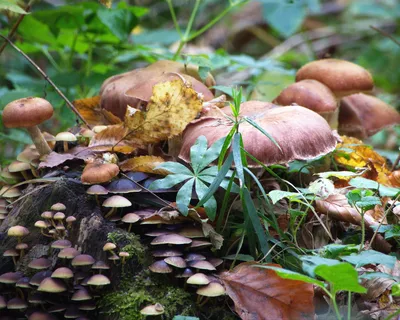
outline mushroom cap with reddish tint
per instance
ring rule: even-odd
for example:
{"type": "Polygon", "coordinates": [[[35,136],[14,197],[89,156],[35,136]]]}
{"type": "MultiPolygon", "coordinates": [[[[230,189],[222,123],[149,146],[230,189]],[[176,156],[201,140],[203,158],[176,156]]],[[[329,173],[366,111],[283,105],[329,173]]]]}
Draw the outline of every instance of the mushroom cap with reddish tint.
{"type": "Polygon", "coordinates": [[[308,63],[298,70],[296,74],[296,82],[307,79],[314,79],[326,85],[336,96],[340,97],[352,94],[358,92],[372,91],[374,85],[372,75],[365,69],[358,65],[348,61],[336,59],[321,59],[323,60],[318,60],[308,63]]]}
{"type": "Polygon", "coordinates": [[[61,280],[48,277],[49,278],[45,278],[40,284],[38,288],[38,291],[53,293],[58,293],[63,292],[67,290],[67,288],[63,282],[61,280]]]}
{"type": "Polygon", "coordinates": [[[39,258],[32,260],[28,265],[29,268],[40,270],[49,268],[52,264],[51,260],[50,260],[46,258],[39,258]]]}
{"type": "Polygon", "coordinates": [[[338,103],[335,96],[331,90],[321,82],[310,79],[306,79],[292,84],[285,88],[273,102],[279,105],[286,106],[294,104],[304,107],[320,114],[333,113],[338,107],[338,103]]]}
{"type": "Polygon", "coordinates": [[[82,173],[81,178],[82,183],[87,184],[99,184],[107,182],[119,174],[119,169],[118,165],[110,163],[101,163],[96,162],[87,164],[82,173]]]}
{"type": "MultiPolygon", "coordinates": [[[[285,163],[295,160],[308,160],[329,153],[335,149],[337,140],[327,122],[318,114],[308,109],[298,106],[279,107],[271,103],[256,101],[248,101],[241,105],[240,118],[247,117],[257,124],[273,137],[280,147],[280,149],[264,134],[246,121],[242,122],[239,127],[243,139],[244,149],[261,162],[266,165],[285,163]]],[[[233,126],[232,122],[224,117],[206,117],[190,122],[183,133],[183,142],[179,156],[183,161],[190,162],[190,149],[195,143],[199,136],[206,136],[209,146],[228,135],[233,126]]],[[[229,106],[220,110],[228,116],[232,115],[229,106]]],[[[254,162],[249,162],[249,166],[255,166],[254,162]]]]}
{"type": "Polygon", "coordinates": [[[20,243],[16,245],[15,248],[15,249],[20,250],[24,250],[28,249],[28,244],[24,243],[20,243]]]}
{"type": "Polygon", "coordinates": [[[66,267],[62,267],[55,269],[51,276],[52,278],[67,279],[73,278],[74,274],[73,274],[72,270],[66,267]]]}
{"type": "Polygon", "coordinates": [[[361,93],[342,98],[340,106],[339,117],[339,133],[364,139],[387,127],[395,125],[400,123],[400,113],[395,109],[381,100],[373,96],[368,95],[361,93]]]}
{"type": "Polygon", "coordinates": [[[101,274],[97,274],[92,276],[88,279],[88,280],[87,284],[90,285],[97,286],[101,286],[110,284],[110,279],[105,276],[101,274]]]}
{"type": "Polygon", "coordinates": [[[82,254],[75,256],[71,262],[71,265],[75,267],[81,266],[85,266],[92,265],[95,263],[95,259],[90,255],[85,254],[82,254]]]}
{"type": "Polygon", "coordinates": [[[80,253],[77,249],[70,247],[66,247],[68,248],[64,248],[59,252],[58,257],[61,258],[68,259],[72,259],[79,255],[80,253]]]}
{"type": "Polygon", "coordinates": [[[41,98],[33,97],[27,97],[29,98],[24,98],[13,101],[6,105],[3,111],[2,116],[3,122],[6,128],[15,128],[17,127],[22,128],[32,127],[38,125],[47,120],[51,118],[53,114],[53,108],[51,104],[46,100],[41,98]]]}
{"type": "Polygon", "coordinates": [[[151,245],[164,245],[168,244],[175,245],[181,245],[188,244],[192,243],[192,240],[186,237],[184,237],[178,234],[167,234],[165,235],[161,235],[157,237],[152,240],[151,245]]]}
{"type": "Polygon", "coordinates": [[[149,268],[152,272],[157,273],[170,273],[174,270],[163,260],[158,260],[149,266],[149,268]]]}

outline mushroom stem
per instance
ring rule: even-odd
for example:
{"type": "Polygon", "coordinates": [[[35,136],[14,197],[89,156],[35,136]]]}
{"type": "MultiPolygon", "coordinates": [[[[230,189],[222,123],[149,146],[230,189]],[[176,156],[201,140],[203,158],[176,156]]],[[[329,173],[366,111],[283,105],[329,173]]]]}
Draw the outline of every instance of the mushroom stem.
{"type": "Polygon", "coordinates": [[[28,127],[26,128],[32,139],[35,145],[37,150],[41,156],[51,153],[52,150],[51,150],[37,125],[32,127],[28,127]]]}
{"type": "Polygon", "coordinates": [[[322,114],[320,114],[328,123],[330,125],[331,129],[337,130],[338,129],[339,117],[339,108],[338,108],[333,112],[322,114]]]}
{"type": "Polygon", "coordinates": [[[109,211],[104,217],[106,219],[110,217],[115,213],[116,209],[116,208],[113,207],[113,209],[112,207],[109,211]]]}
{"type": "Polygon", "coordinates": [[[68,141],[63,141],[63,144],[64,152],[67,152],[69,150],[68,145],[68,141]]]}

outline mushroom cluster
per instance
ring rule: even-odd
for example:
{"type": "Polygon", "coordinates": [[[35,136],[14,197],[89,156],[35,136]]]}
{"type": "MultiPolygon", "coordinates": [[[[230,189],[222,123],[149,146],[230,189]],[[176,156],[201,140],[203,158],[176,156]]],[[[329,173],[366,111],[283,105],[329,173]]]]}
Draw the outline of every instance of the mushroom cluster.
{"type": "Polygon", "coordinates": [[[373,79],[370,73],[362,67],[347,61],[335,59],[323,59],[308,63],[298,70],[296,77],[296,83],[290,85],[286,88],[274,99],[274,103],[285,106],[290,105],[298,105],[310,109],[324,117],[333,129],[338,129],[339,133],[364,139],[383,129],[400,123],[400,114],[393,108],[379,99],[370,95],[374,86],[373,79]]]}
{"type": "MultiPolygon", "coordinates": [[[[71,241],[65,239],[67,231],[71,224],[62,212],[67,208],[61,203],[52,204],[51,210],[43,213],[41,223],[36,222],[35,226],[40,227],[44,235],[56,239],[50,244],[48,254],[37,258],[30,258],[26,272],[18,271],[5,273],[0,275],[0,315],[14,319],[24,317],[31,319],[57,319],[61,316],[67,318],[91,319],[96,317],[96,299],[102,294],[102,289],[111,283],[109,278],[102,272],[111,268],[105,261],[96,261],[91,255],[83,254],[72,245],[71,241]]],[[[17,238],[15,249],[6,250],[3,255],[12,259],[17,270],[21,267],[19,262],[30,248],[23,240],[29,234],[29,230],[22,226],[13,226],[8,229],[8,236],[17,238]]]]}

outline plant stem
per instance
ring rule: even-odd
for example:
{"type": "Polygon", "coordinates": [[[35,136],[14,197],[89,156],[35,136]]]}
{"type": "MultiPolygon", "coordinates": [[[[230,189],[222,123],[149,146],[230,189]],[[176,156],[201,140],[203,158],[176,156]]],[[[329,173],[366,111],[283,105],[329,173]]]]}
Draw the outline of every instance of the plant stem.
{"type": "Polygon", "coordinates": [[[361,237],[361,241],[359,251],[360,252],[362,251],[364,247],[365,237],[365,225],[364,212],[362,212],[361,215],[361,233],[362,231],[361,237]]]}
{"type": "Polygon", "coordinates": [[[351,320],[351,305],[352,297],[352,293],[350,290],[348,293],[348,303],[347,308],[348,306],[347,319],[350,320],[351,320]]]}
{"type": "Polygon", "coordinates": [[[168,4],[172,19],[173,20],[174,26],[181,39],[182,39],[182,33],[176,17],[175,11],[171,0],[166,0],[168,4]]]}
{"type": "Polygon", "coordinates": [[[336,316],[338,320],[342,320],[342,317],[339,310],[336,300],[336,293],[332,293],[331,295],[331,299],[332,301],[333,307],[335,311],[336,316]]]}

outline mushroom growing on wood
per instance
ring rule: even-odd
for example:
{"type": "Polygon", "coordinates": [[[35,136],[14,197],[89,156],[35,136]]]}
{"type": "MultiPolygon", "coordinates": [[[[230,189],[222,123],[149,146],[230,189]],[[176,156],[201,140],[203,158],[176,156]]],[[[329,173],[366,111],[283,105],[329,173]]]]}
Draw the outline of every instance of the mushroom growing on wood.
{"type": "Polygon", "coordinates": [[[3,122],[6,128],[26,128],[32,139],[35,145],[37,150],[41,156],[51,153],[51,150],[38,127],[38,125],[52,117],[53,113],[53,107],[47,100],[35,97],[29,97],[16,100],[7,104],[3,111],[3,122]]]}
{"type": "MultiPolygon", "coordinates": [[[[247,122],[243,122],[238,126],[243,138],[244,149],[265,165],[269,165],[288,162],[296,159],[301,160],[311,159],[331,152],[335,148],[337,140],[326,121],[320,116],[311,110],[297,106],[279,107],[267,102],[249,101],[241,105],[240,118],[248,117],[255,122],[274,138],[280,147],[280,149],[264,134],[247,122]]],[[[183,142],[179,157],[186,162],[190,162],[190,149],[198,137],[204,135],[210,145],[222,138],[227,136],[234,123],[222,116],[219,117],[205,117],[191,122],[184,131],[183,142]]],[[[229,106],[220,110],[228,116],[232,115],[229,106]]],[[[250,166],[257,166],[254,162],[250,162],[250,166]]]]}
{"type": "Polygon", "coordinates": [[[392,107],[376,97],[360,93],[358,94],[354,94],[344,98],[341,101],[339,117],[339,133],[355,137],[360,139],[364,139],[387,127],[395,125],[400,123],[400,114],[392,107]]]}

